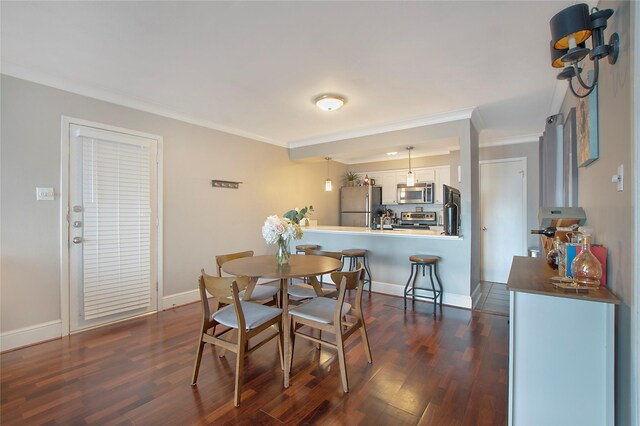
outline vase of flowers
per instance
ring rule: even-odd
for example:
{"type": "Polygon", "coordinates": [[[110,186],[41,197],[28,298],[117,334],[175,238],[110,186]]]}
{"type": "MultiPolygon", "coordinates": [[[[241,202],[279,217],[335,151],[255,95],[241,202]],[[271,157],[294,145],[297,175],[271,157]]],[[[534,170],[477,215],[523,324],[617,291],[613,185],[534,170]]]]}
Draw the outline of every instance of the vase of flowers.
{"type": "Polygon", "coordinates": [[[276,259],[278,264],[281,265],[288,263],[290,256],[290,251],[289,247],[291,239],[300,239],[303,234],[302,228],[300,226],[300,221],[305,218],[308,213],[313,212],[313,207],[309,206],[300,210],[294,209],[287,212],[281,217],[274,215],[268,217],[265,222],[262,228],[262,234],[265,240],[269,244],[277,244],[277,248],[276,259]]]}

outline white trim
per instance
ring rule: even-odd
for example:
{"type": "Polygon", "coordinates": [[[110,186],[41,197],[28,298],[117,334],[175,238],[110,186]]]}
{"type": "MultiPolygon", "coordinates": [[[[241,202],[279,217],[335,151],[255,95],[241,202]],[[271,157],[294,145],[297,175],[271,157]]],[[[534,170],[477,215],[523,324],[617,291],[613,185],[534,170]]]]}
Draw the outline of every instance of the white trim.
{"type": "Polygon", "coordinates": [[[479,134],[482,130],[486,128],[486,123],[480,111],[479,107],[477,107],[473,109],[470,119],[479,134]]]}
{"type": "MultiPolygon", "coordinates": [[[[469,296],[444,292],[443,295],[443,305],[463,308],[468,309],[472,309],[472,298],[469,296]]],[[[389,283],[372,281],[371,291],[374,292],[392,296],[403,297],[404,286],[389,283]]]]}
{"type": "Polygon", "coordinates": [[[567,80],[557,80],[554,86],[554,90],[550,104],[547,116],[555,115],[559,113],[566,94],[568,90],[568,84],[567,80]]]}
{"type": "Polygon", "coordinates": [[[364,128],[299,140],[289,142],[288,146],[290,149],[336,141],[379,134],[384,133],[437,124],[472,118],[472,114],[476,107],[471,107],[458,110],[415,119],[371,127],[364,128]]]}
{"type": "Polygon", "coordinates": [[[479,144],[479,148],[484,148],[498,146],[511,145],[527,143],[531,143],[533,142],[538,143],[542,133],[533,133],[531,134],[494,139],[489,141],[484,141],[479,144]]]}
{"type": "Polygon", "coordinates": [[[188,291],[165,296],[161,299],[162,303],[160,310],[165,310],[192,303],[196,302],[200,300],[199,290],[196,289],[188,291]]]}
{"type": "Polygon", "coordinates": [[[259,141],[279,146],[286,147],[286,143],[273,140],[269,138],[234,128],[225,126],[209,121],[182,114],[163,106],[141,101],[127,96],[119,95],[107,91],[57,77],[41,72],[27,69],[18,65],[2,60],[2,73],[17,78],[26,80],[58,89],[99,100],[177,120],[234,135],[259,141]]]}
{"type": "Polygon", "coordinates": [[[163,170],[162,166],[163,152],[163,137],[158,135],[138,131],[71,117],[61,116],[61,168],[60,191],[60,281],[61,331],[62,335],[70,335],[70,311],[69,290],[70,284],[69,261],[68,207],[69,201],[69,162],[70,128],[71,124],[97,128],[114,132],[123,133],[154,140],[157,142],[157,201],[157,282],[156,310],[160,310],[162,306],[163,288],[163,202],[162,196],[163,186],[163,170]]]}
{"type": "Polygon", "coordinates": [[[475,288],[471,296],[473,310],[477,307],[481,297],[481,287],[480,283],[478,283],[475,288]]]}
{"type": "Polygon", "coordinates": [[[62,323],[60,320],[56,320],[10,331],[0,334],[0,351],[5,351],[21,347],[30,345],[44,341],[62,337],[62,323]]]}

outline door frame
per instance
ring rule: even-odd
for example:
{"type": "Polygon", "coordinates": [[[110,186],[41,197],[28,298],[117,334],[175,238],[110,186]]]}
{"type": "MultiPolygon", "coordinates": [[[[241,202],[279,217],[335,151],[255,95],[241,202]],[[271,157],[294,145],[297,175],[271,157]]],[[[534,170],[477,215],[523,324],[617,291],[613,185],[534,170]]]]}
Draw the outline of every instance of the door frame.
{"type": "MultiPolygon", "coordinates": [[[[522,230],[523,234],[523,244],[522,251],[523,255],[526,255],[528,247],[528,239],[526,230],[528,221],[527,208],[528,197],[527,190],[528,182],[527,157],[510,157],[512,158],[491,159],[478,161],[479,188],[481,192],[482,181],[481,168],[480,166],[484,164],[495,163],[515,162],[518,161],[522,164],[523,176],[522,182],[523,186],[523,222],[524,226],[522,230]]],[[[482,203],[482,198],[480,198],[479,215],[479,220],[481,223],[482,203]]],[[[480,262],[480,277],[482,277],[482,262],[480,262]]],[[[480,251],[483,249],[482,244],[480,244],[480,251]]]]}
{"type": "MultiPolygon", "coordinates": [[[[69,225],[68,218],[70,158],[70,128],[72,124],[132,135],[156,140],[157,144],[157,204],[156,208],[157,214],[156,228],[157,240],[157,297],[155,311],[162,311],[163,289],[163,155],[163,136],[151,134],[91,121],[70,117],[62,115],[61,120],[61,159],[60,202],[60,296],[61,318],[61,331],[63,336],[71,334],[70,327],[70,277],[69,264],[70,260],[69,251],[69,225]]],[[[86,328],[77,332],[90,329],[86,328]]]]}

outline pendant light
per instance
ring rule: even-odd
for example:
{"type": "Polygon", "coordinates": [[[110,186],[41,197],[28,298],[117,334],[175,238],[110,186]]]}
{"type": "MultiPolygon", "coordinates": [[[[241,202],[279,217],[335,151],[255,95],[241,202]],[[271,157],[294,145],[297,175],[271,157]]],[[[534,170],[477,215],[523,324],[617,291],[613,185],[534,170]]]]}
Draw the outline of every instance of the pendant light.
{"type": "Polygon", "coordinates": [[[325,157],[325,160],[327,160],[327,178],[325,182],[325,191],[329,192],[332,191],[332,182],[330,178],[330,162],[331,158],[329,157],[325,157]]]}
{"type": "Polygon", "coordinates": [[[415,147],[411,146],[406,147],[406,148],[409,152],[409,170],[407,174],[406,183],[407,186],[414,186],[415,182],[414,174],[412,173],[411,168],[411,150],[415,147]]]}

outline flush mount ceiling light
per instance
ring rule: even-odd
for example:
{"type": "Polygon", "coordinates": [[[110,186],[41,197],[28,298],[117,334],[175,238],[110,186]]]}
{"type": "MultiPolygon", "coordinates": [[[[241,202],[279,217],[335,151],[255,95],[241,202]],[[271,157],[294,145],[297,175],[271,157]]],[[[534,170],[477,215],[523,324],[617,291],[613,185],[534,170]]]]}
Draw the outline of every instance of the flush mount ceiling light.
{"type": "Polygon", "coordinates": [[[346,101],[345,98],[338,95],[332,94],[324,94],[315,98],[314,102],[318,108],[324,111],[335,111],[339,109],[343,106],[346,101]]]}
{"type": "Polygon", "coordinates": [[[406,147],[406,148],[409,152],[409,170],[407,174],[406,183],[407,186],[414,186],[415,182],[415,178],[414,175],[411,170],[411,150],[415,147],[411,146],[406,147]]]}
{"type": "Polygon", "coordinates": [[[596,88],[599,72],[599,60],[609,56],[609,64],[616,64],[619,50],[619,33],[612,34],[609,40],[609,44],[604,44],[604,31],[607,26],[607,21],[615,12],[611,9],[600,10],[596,7],[592,8],[590,14],[588,5],[583,3],[573,5],[556,14],[550,21],[550,27],[552,39],[550,44],[551,50],[551,65],[556,68],[564,68],[556,78],[561,79],[568,79],[571,92],[577,97],[582,98],[587,96],[596,88]],[[582,69],[579,64],[587,55],[594,63],[593,80],[590,85],[583,80],[581,76],[582,69]],[[579,95],[574,88],[572,82],[573,77],[577,77],[579,84],[586,92],[579,95]],[[592,41],[592,50],[586,48],[585,43],[590,37],[592,41]]]}
{"type": "Polygon", "coordinates": [[[386,155],[391,156],[395,155],[398,153],[395,151],[391,152],[387,152],[386,155]]]}
{"type": "Polygon", "coordinates": [[[330,192],[328,191],[332,191],[332,182],[330,178],[330,162],[331,158],[329,157],[325,157],[325,159],[327,162],[327,178],[325,182],[325,191],[330,192]]]}

